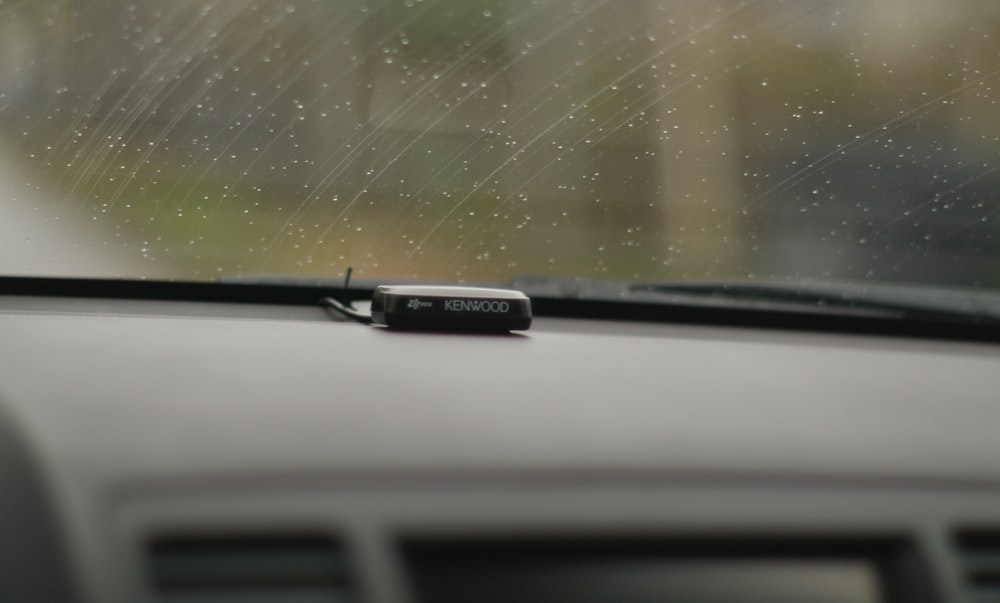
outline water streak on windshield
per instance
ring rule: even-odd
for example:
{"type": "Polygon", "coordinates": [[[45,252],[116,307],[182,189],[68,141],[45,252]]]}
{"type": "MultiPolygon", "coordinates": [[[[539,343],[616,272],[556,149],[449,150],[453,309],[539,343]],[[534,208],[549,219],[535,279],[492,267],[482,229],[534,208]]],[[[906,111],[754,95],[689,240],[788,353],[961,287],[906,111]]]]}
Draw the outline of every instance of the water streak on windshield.
{"type": "Polygon", "coordinates": [[[240,274],[339,276],[349,264],[368,277],[501,280],[520,274],[655,280],[723,278],[878,280],[994,287],[1000,285],[1000,112],[996,104],[1000,74],[1000,5],[990,0],[797,1],[537,0],[206,1],[100,2],[1,0],[0,13],[0,186],[5,197],[0,222],[0,273],[209,279],[240,274]]]}

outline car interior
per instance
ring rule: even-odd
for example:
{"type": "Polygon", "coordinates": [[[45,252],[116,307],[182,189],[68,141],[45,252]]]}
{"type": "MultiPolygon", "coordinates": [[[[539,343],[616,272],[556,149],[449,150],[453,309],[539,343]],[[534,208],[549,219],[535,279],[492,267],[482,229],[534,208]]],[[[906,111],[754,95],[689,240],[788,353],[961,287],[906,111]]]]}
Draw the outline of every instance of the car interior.
{"type": "Polygon", "coordinates": [[[975,0],[794,1],[552,0],[151,1],[0,0],[0,601],[60,603],[985,603],[1000,600],[1000,127],[997,117],[1000,4],[975,0]]]}

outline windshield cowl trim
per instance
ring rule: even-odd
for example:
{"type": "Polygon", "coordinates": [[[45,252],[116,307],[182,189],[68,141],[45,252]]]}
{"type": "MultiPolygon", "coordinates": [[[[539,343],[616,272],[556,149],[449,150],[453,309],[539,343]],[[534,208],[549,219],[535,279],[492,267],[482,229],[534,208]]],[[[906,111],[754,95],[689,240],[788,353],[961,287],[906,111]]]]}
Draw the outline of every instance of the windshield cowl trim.
{"type": "MultiPolygon", "coordinates": [[[[636,298],[602,299],[555,295],[518,286],[516,282],[512,286],[529,295],[535,317],[547,317],[756,328],[787,331],[805,331],[1000,343],[1000,320],[970,317],[963,321],[943,317],[856,311],[819,306],[814,308],[761,304],[706,303],[702,300],[671,298],[654,302],[636,298]]],[[[317,280],[309,284],[224,283],[144,280],[23,277],[0,277],[0,295],[176,301],[188,301],[299,306],[319,306],[322,297],[333,296],[354,301],[370,299],[375,285],[363,279],[355,279],[345,293],[341,288],[342,282],[335,280],[317,280]]]]}

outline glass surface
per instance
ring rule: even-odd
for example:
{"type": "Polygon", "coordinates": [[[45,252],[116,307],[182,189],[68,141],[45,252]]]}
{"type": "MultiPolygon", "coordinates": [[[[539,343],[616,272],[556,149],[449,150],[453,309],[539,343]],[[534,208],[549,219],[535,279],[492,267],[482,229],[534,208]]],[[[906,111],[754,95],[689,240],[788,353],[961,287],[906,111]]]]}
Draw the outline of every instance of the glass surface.
{"type": "Polygon", "coordinates": [[[370,0],[188,0],[132,1],[1,0],[0,10],[0,274],[71,275],[198,279],[243,274],[339,276],[352,264],[360,277],[503,281],[524,274],[656,281],[738,279],[893,281],[989,288],[1000,286],[1000,62],[1000,4],[993,0],[766,1],[708,0],[370,0]]]}

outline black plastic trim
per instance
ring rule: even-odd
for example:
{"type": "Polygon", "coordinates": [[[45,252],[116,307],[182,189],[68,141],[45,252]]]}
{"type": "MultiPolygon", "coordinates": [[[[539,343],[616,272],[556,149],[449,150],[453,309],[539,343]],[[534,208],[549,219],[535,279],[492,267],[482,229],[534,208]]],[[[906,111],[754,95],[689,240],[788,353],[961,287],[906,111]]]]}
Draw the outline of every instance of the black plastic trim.
{"type": "MultiPolygon", "coordinates": [[[[531,301],[534,316],[757,328],[788,331],[810,331],[1000,343],[1000,324],[907,318],[892,318],[780,309],[725,308],[680,304],[644,303],[532,296],[531,301]]],[[[370,299],[377,282],[354,280],[345,295],[340,287],[317,284],[278,284],[107,279],[20,277],[0,277],[0,295],[37,296],[72,298],[101,298],[316,306],[324,296],[354,300],[370,299]]]]}
{"type": "Polygon", "coordinates": [[[768,309],[729,308],[592,300],[540,298],[531,297],[535,316],[554,316],[572,318],[597,318],[644,322],[711,325],[716,326],[758,328],[776,330],[844,333],[1000,343],[1000,326],[994,324],[910,318],[896,318],[831,314],[820,311],[815,312],[768,309]]]}
{"type": "MultiPolygon", "coordinates": [[[[11,277],[0,277],[0,295],[44,296],[55,297],[103,298],[265,304],[316,306],[322,297],[333,295],[341,298],[341,289],[318,285],[290,285],[249,283],[145,280],[69,278],[11,277]]],[[[348,296],[351,300],[369,298],[374,287],[352,287],[348,296]]]]}

